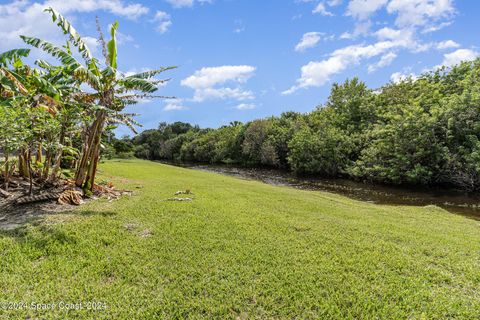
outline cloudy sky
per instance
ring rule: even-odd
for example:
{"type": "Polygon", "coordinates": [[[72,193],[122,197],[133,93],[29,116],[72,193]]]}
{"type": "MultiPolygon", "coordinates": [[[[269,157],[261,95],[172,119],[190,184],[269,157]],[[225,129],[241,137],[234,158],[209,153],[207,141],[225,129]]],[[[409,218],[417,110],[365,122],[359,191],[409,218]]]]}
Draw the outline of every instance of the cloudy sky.
{"type": "MultiPolygon", "coordinates": [[[[332,83],[358,76],[373,88],[409,75],[416,75],[443,64],[448,65],[475,58],[480,51],[478,34],[480,2],[463,0],[206,0],[60,0],[36,1],[22,0],[10,1],[0,0],[0,50],[4,51],[15,47],[25,47],[19,39],[19,35],[35,36],[61,43],[62,36],[42,9],[51,5],[70,19],[96,54],[100,53],[96,43],[95,15],[99,17],[105,30],[116,19],[120,24],[119,68],[126,73],[164,66],[176,65],[180,67],[164,75],[172,80],[160,89],[160,93],[179,98],[175,100],[145,101],[129,110],[142,114],[138,119],[146,128],[155,128],[160,121],[186,121],[204,126],[216,127],[234,120],[246,121],[291,110],[303,112],[309,111],[326,100],[332,83]]],[[[31,59],[42,57],[37,51],[31,59]]],[[[128,131],[121,129],[118,133],[122,134],[128,131]]]]}

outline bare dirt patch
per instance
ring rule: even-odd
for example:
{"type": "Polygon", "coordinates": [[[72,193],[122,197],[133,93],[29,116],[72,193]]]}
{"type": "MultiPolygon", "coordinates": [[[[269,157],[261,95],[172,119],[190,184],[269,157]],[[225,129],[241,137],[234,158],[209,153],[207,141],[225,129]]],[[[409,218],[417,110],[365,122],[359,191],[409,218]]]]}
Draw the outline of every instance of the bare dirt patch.
{"type": "Polygon", "coordinates": [[[60,213],[72,210],[76,206],[64,204],[60,204],[54,200],[47,200],[33,203],[23,204],[16,204],[16,198],[22,197],[23,193],[19,192],[15,192],[11,198],[4,199],[0,199],[0,230],[10,230],[21,226],[30,221],[39,219],[46,215],[60,213]]]}
{"type": "Polygon", "coordinates": [[[103,185],[95,185],[93,194],[88,197],[84,196],[82,190],[74,186],[73,181],[65,180],[61,180],[54,184],[34,184],[32,190],[32,195],[29,196],[27,190],[28,185],[23,181],[19,181],[15,188],[11,188],[8,192],[0,194],[0,230],[9,230],[17,228],[28,222],[42,219],[47,215],[69,212],[86,201],[103,197],[111,201],[118,199],[124,194],[131,194],[131,192],[126,190],[116,190],[110,182],[103,185]]]}

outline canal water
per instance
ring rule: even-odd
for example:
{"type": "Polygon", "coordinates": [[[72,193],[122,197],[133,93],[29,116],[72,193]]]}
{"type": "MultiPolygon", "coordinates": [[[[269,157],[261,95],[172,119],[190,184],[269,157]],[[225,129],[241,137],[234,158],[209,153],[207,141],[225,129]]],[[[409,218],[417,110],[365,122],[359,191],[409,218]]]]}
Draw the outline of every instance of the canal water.
{"type": "Polygon", "coordinates": [[[301,189],[325,191],[342,195],[355,199],[372,203],[392,205],[407,205],[418,206],[435,205],[443,208],[450,212],[467,216],[480,220],[480,193],[470,193],[462,191],[440,188],[425,189],[417,188],[410,188],[363,183],[344,179],[331,179],[311,177],[301,177],[289,172],[275,169],[255,168],[247,168],[228,165],[164,162],[163,163],[202,171],[218,173],[243,179],[255,180],[274,185],[288,186],[301,189]]]}

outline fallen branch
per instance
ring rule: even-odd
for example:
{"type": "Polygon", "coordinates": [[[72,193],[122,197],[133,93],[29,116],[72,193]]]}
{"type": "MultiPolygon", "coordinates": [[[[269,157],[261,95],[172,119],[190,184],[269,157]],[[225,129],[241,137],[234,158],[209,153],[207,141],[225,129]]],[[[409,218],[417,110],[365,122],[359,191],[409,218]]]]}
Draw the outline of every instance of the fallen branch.
{"type": "Polygon", "coordinates": [[[7,198],[12,196],[13,195],[8,192],[0,188],[0,193],[3,197],[7,198]]]}
{"type": "Polygon", "coordinates": [[[46,193],[38,195],[28,196],[22,197],[17,199],[16,202],[18,204],[24,204],[42,201],[57,199],[60,197],[61,193],[56,192],[54,193],[46,193]]]}

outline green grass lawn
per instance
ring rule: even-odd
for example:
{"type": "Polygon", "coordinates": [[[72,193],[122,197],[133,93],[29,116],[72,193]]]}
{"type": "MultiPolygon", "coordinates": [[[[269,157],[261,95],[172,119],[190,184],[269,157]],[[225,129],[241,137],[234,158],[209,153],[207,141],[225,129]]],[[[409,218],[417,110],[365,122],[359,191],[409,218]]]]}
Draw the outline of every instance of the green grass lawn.
{"type": "Polygon", "coordinates": [[[406,319],[480,318],[480,222],[452,214],[435,207],[398,207],[374,205],[327,193],[298,190],[137,160],[105,162],[101,167],[101,179],[114,182],[116,186],[135,190],[135,195],[111,202],[104,200],[90,202],[73,212],[53,216],[19,229],[0,233],[1,260],[0,265],[0,318],[36,318],[181,319],[186,318],[295,319],[406,319]],[[161,201],[184,189],[191,189],[196,196],[193,202],[161,201]],[[25,302],[28,306],[15,310],[6,310],[5,302],[25,302]],[[32,304],[57,303],[54,310],[34,310],[32,304]],[[60,303],[83,303],[81,310],[59,308],[60,303]],[[91,310],[92,302],[101,302],[98,310],[91,310]]]}

